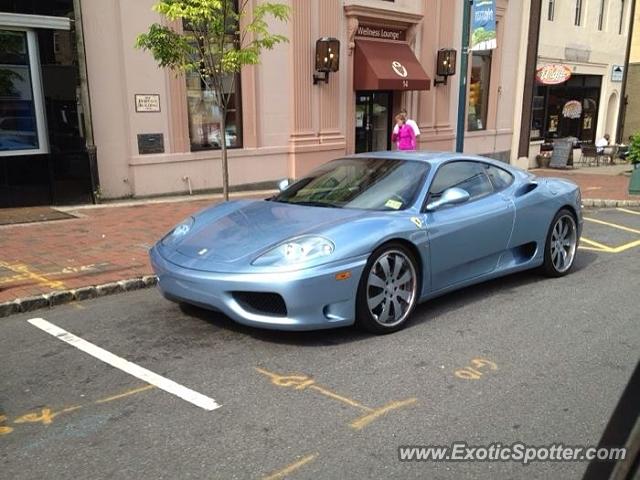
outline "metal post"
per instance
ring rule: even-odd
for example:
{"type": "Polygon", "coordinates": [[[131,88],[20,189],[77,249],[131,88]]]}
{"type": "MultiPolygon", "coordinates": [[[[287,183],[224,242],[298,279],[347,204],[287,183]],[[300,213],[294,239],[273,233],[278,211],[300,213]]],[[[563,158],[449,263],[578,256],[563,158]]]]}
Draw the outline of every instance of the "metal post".
{"type": "Polygon", "coordinates": [[[91,180],[91,195],[93,203],[99,203],[99,179],[97,163],[97,149],[94,142],[91,107],[87,72],[81,4],[80,0],[74,0],[74,22],[76,37],[76,41],[78,64],[80,100],[82,106],[83,116],[84,135],[89,161],[89,168],[91,180]]]}
{"type": "Polygon", "coordinates": [[[631,48],[634,31],[635,17],[636,0],[632,0],[629,12],[629,24],[627,44],[622,83],[621,90],[619,109],[616,132],[616,143],[623,143],[623,133],[627,110],[627,94],[626,90],[627,84],[631,48]]]}
{"type": "Polygon", "coordinates": [[[470,25],[471,8],[473,4],[473,0],[464,0],[461,49],[460,75],[459,86],[458,112],[457,117],[456,152],[463,152],[464,146],[464,136],[466,124],[467,84],[469,47],[470,25]]]}
{"type": "Polygon", "coordinates": [[[530,14],[529,19],[528,45],[525,70],[524,87],[520,134],[518,152],[518,157],[528,157],[530,140],[532,112],[533,95],[536,66],[538,53],[542,6],[542,0],[531,0],[530,14]]]}

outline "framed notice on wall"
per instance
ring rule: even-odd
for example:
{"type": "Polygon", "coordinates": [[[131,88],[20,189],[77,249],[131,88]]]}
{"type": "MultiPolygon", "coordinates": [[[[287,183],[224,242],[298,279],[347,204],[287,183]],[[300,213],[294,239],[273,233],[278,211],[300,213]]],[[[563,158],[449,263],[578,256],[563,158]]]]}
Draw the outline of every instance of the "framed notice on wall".
{"type": "Polygon", "coordinates": [[[135,108],[137,113],[156,113],[161,111],[160,106],[160,94],[135,94],[135,108]]]}

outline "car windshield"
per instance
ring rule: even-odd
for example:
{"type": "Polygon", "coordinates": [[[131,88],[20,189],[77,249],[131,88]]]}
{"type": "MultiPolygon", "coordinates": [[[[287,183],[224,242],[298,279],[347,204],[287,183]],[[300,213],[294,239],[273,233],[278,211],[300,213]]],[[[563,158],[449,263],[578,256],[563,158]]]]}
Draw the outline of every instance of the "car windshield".
{"type": "Polygon", "coordinates": [[[429,169],[429,163],[417,161],[374,158],[351,158],[332,161],[320,167],[273,198],[273,201],[311,206],[389,211],[406,209],[413,203],[429,169]]]}

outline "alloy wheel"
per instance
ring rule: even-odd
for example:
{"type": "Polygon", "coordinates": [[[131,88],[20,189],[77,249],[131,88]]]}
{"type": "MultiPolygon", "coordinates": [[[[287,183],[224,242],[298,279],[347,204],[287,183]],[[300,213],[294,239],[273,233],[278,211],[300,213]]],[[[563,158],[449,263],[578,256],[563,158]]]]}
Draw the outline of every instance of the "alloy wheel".
{"type": "Polygon", "coordinates": [[[550,250],[551,260],[555,269],[560,273],[564,273],[572,266],[575,255],[577,244],[577,230],[574,218],[570,214],[566,214],[559,217],[553,227],[550,239],[550,250]]]}
{"type": "Polygon", "coordinates": [[[381,255],[374,263],[368,275],[366,289],[366,299],[369,310],[376,322],[386,327],[392,327],[402,323],[410,312],[416,300],[417,284],[416,270],[412,262],[404,252],[397,250],[389,250],[381,255]]]}

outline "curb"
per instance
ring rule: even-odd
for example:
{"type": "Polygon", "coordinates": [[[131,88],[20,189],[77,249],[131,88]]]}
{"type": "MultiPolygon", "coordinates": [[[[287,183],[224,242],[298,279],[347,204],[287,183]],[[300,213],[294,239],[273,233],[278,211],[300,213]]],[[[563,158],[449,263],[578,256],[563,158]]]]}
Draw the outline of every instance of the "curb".
{"type": "Polygon", "coordinates": [[[599,199],[584,199],[583,197],[582,202],[583,207],[601,207],[609,208],[624,207],[640,207],[640,200],[621,200],[599,199]]]}
{"type": "Polygon", "coordinates": [[[101,297],[109,295],[152,287],[157,284],[157,277],[153,275],[137,277],[99,285],[80,287],[76,289],[58,291],[40,295],[13,300],[8,302],[0,303],[0,318],[14,314],[28,312],[40,309],[53,307],[67,303],[101,297]]]}

